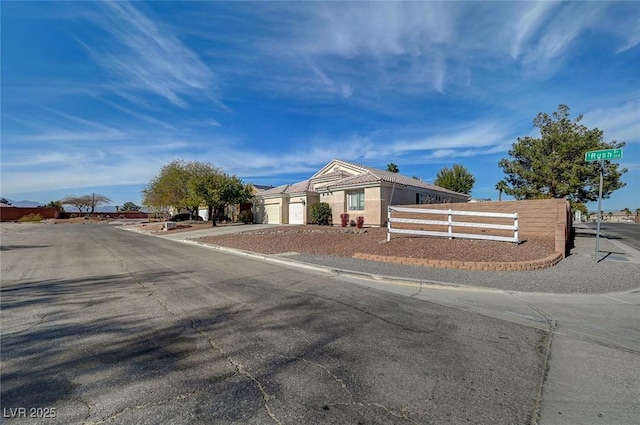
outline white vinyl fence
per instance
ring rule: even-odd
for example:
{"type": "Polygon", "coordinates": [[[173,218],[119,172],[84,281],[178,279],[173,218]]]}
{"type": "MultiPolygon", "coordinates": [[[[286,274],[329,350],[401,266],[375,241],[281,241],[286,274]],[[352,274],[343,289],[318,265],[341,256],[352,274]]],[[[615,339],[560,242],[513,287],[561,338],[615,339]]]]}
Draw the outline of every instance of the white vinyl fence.
{"type": "Polygon", "coordinates": [[[413,208],[388,206],[388,228],[387,241],[390,241],[392,233],[428,236],[439,236],[453,238],[461,238],[491,240],[519,243],[518,234],[518,213],[504,213],[463,211],[413,208]],[[468,216],[502,218],[508,218],[513,219],[513,224],[497,224],[457,221],[453,221],[453,216],[468,216]],[[460,233],[452,231],[454,227],[480,228],[487,230],[510,230],[514,232],[513,237],[509,237],[486,234],[480,234],[460,233]],[[447,215],[447,220],[434,220],[406,218],[393,218],[393,212],[404,213],[432,215],[447,215]],[[396,227],[398,223],[403,223],[415,225],[426,225],[447,226],[447,231],[432,231],[424,230],[404,229],[396,227]]]}

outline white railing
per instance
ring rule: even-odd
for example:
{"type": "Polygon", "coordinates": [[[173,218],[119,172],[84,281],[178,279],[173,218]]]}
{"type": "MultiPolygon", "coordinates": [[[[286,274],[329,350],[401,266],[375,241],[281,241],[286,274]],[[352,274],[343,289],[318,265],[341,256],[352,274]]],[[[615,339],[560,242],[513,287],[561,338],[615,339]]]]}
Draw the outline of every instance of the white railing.
{"type": "Polygon", "coordinates": [[[518,232],[518,213],[504,213],[463,211],[413,208],[388,206],[388,228],[387,241],[390,241],[392,233],[417,235],[426,236],[439,236],[453,238],[463,238],[501,241],[519,243],[518,232]],[[453,216],[470,216],[500,218],[510,218],[514,220],[512,225],[467,222],[459,221],[453,221],[453,216]],[[453,227],[464,227],[479,228],[489,230],[493,229],[500,230],[510,230],[514,232],[513,237],[509,237],[493,235],[462,233],[453,232],[453,227]],[[428,220],[405,218],[392,218],[392,212],[419,214],[429,214],[448,215],[448,220],[428,220]],[[426,225],[447,226],[447,231],[433,231],[406,229],[394,228],[392,224],[402,223],[420,225],[426,225]]]}

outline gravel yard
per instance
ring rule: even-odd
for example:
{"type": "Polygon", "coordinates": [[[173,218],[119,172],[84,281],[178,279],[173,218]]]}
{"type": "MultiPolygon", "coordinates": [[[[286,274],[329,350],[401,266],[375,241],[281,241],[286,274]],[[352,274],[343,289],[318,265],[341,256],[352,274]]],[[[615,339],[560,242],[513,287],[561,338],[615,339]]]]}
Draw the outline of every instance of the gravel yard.
{"type": "Polygon", "coordinates": [[[288,226],[282,228],[238,233],[230,235],[210,236],[198,240],[205,243],[266,254],[276,254],[290,252],[333,255],[351,257],[356,253],[362,253],[414,258],[444,260],[506,262],[536,260],[544,258],[554,252],[554,241],[550,238],[531,238],[518,245],[506,242],[428,237],[410,237],[394,235],[390,242],[386,242],[387,228],[368,228],[362,229],[306,225],[304,226],[288,226]]]}

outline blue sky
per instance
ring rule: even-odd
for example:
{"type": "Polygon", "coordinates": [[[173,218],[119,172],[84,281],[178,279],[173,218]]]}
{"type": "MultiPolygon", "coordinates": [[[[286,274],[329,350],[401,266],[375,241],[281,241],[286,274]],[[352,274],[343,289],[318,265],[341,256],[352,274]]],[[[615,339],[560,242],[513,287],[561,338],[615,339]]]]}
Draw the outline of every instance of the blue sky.
{"type": "Polygon", "coordinates": [[[583,114],[583,124],[605,130],[605,140],[627,141],[621,165],[630,169],[622,178],[628,185],[603,202],[603,209],[640,208],[640,3],[636,2],[373,2],[192,2],[1,2],[2,114],[1,197],[47,203],[66,195],[96,192],[110,197],[115,205],[141,201],[140,189],[172,159],[207,161],[251,183],[277,185],[306,179],[334,157],[383,169],[392,161],[398,165],[402,174],[419,176],[431,183],[441,167],[462,164],[476,177],[473,197],[498,199],[494,186],[504,175],[498,164],[518,137],[538,135],[531,123],[537,112],[554,112],[560,103],[570,105],[572,117],[583,114]]]}

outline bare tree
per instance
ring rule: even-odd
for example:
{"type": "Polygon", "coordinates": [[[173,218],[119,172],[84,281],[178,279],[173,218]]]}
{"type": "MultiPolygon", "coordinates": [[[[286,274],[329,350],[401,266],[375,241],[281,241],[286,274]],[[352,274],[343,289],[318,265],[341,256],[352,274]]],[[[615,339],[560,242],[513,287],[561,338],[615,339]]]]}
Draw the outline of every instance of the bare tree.
{"type": "Polygon", "coordinates": [[[90,213],[94,213],[96,208],[99,206],[107,204],[111,202],[111,199],[103,195],[93,193],[90,195],[91,199],[90,205],[91,209],[90,213]]]}
{"type": "Polygon", "coordinates": [[[111,202],[109,198],[103,195],[92,193],[93,194],[79,196],[73,195],[69,195],[59,201],[63,204],[71,205],[79,209],[79,213],[85,212],[84,209],[86,209],[86,212],[94,213],[96,208],[101,205],[111,202]]]}

